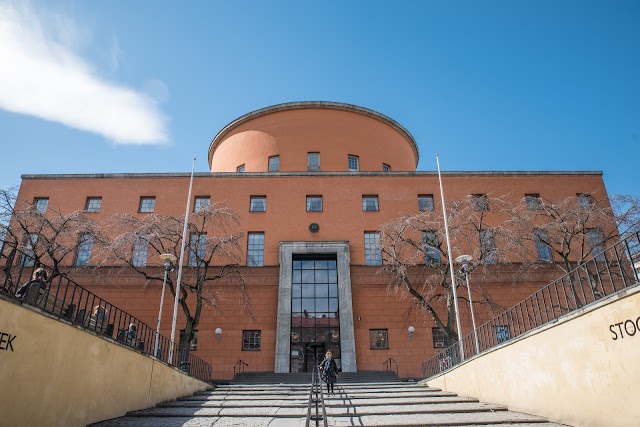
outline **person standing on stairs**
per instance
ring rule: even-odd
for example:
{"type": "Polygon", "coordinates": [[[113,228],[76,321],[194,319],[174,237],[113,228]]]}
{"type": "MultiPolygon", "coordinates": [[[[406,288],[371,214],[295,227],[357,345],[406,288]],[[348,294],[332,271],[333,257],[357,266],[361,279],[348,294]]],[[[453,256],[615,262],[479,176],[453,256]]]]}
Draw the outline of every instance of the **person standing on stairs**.
{"type": "Polygon", "coordinates": [[[338,374],[337,365],[334,359],[333,359],[331,351],[326,351],[325,357],[320,366],[321,373],[323,373],[326,379],[327,387],[327,394],[335,395],[334,390],[334,383],[336,382],[338,374]]]}

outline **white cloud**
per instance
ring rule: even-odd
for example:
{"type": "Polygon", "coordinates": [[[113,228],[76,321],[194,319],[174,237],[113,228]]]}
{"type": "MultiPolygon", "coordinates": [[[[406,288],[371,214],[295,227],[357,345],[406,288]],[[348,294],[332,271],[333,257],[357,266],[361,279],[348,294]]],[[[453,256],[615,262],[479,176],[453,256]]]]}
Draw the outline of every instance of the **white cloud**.
{"type": "Polygon", "coordinates": [[[25,114],[60,123],[70,127],[99,134],[117,143],[128,144],[154,144],[168,142],[166,118],[159,109],[156,101],[144,93],[107,81],[99,76],[88,62],[75,53],[70,47],[77,35],[81,33],[70,19],[61,19],[59,15],[52,15],[50,23],[45,16],[36,14],[23,3],[19,6],[0,3],[0,86],[0,108],[13,112],[25,114]],[[57,31],[45,31],[45,25],[52,27],[57,31]]]}

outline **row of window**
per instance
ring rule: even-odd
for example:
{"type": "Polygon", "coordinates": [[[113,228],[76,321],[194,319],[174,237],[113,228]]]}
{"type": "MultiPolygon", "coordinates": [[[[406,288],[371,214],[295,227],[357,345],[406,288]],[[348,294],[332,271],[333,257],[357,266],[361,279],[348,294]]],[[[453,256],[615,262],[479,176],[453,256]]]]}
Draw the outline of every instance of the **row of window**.
{"type": "MultiPolygon", "coordinates": [[[[370,350],[382,350],[389,349],[388,329],[369,329],[370,350]]],[[[261,351],[261,330],[243,330],[242,339],[242,351],[261,351]]],[[[433,348],[447,348],[445,333],[438,328],[432,328],[433,348]]],[[[494,329],[497,343],[505,342],[511,338],[509,325],[496,325],[494,329]]],[[[196,351],[198,344],[198,330],[194,330],[193,338],[190,343],[190,351],[196,351]]],[[[184,333],[183,329],[180,334],[181,339],[184,333]]]]}
{"type": "MultiPolygon", "coordinates": [[[[323,200],[322,195],[311,195],[306,197],[306,210],[310,212],[317,211],[322,211],[323,200]]],[[[362,195],[362,202],[363,211],[379,211],[378,195],[362,195]]],[[[155,197],[151,196],[144,196],[140,198],[138,212],[143,213],[153,213],[155,210],[155,197]]],[[[250,196],[250,212],[266,212],[266,196],[250,196]]],[[[87,197],[85,207],[85,212],[100,212],[102,205],[102,197],[87,197]]],[[[419,210],[433,210],[434,206],[433,201],[433,195],[418,195],[418,206],[419,210]]],[[[210,196],[196,196],[194,199],[194,211],[208,207],[210,204],[210,196]]],[[[49,198],[36,198],[34,202],[36,209],[43,213],[47,210],[49,198]]]]}
{"type": "MultiPolygon", "coordinates": [[[[379,204],[378,195],[362,195],[362,207],[363,211],[379,211],[379,204]]],[[[487,194],[472,194],[472,202],[475,210],[481,211],[485,211],[489,210],[489,200],[487,194]]],[[[422,194],[417,196],[419,211],[430,211],[434,210],[434,199],[432,194],[422,194]]],[[[255,212],[266,212],[266,196],[250,196],[250,211],[255,212]]],[[[322,195],[311,195],[306,197],[306,211],[322,211],[322,195]]],[[[591,195],[587,193],[579,193],[576,198],[581,209],[588,210],[592,209],[595,205],[595,201],[591,195]]],[[[539,194],[525,194],[526,207],[531,210],[536,210],[541,208],[542,204],[542,200],[539,194]]],[[[141,197],[140,207],[139,212],[153,212],[155,204],[155,198],[151,197],[141,197]]],[[[194,211],[209,206],[210,202],[210,196],[196,196],[194,202],[194,211]]],[[[86,211],[99,211],[101,204],[101,198],[87,198],[86,211]]]]}
{"type": "MultiPolygon", "coordinates": [[[[242,337],[242,351],[261,351],[261,330],[244,330],[242,337]]],[[[198,347],[198,330],[193,330],[193,337],[190,343],[190,351],[196,351],[198,347]]],[[[181,340],[183,339],[184,331],[185,330],[181,330],[180,334],[181,340]]]]}
{"type": "MultiPolygon", "coordinates": [[[[306,195],[306,212],[319,212],[323,211],[323,195],[306,195]]],[[[267,196],[259,195],[250,196],[250,212],[267,212],[267,196]]],[[[362,211],[380,211],[378,195],[362,195],[362,211]]],[[[433,195],[418,195],[418,209],[421,211],[433,210],[434,208],[433,195]]]]}
{"type": "MultiPolygon", "coordinates": [[[[370,350],[382,350],[389,349],[388,329],[369,329],[370,350]]],[[[261,330],[243,330],[242,339],[242,351],[261,351],[261,330]]],[[[509,325],[496,325],[494,329],[497,344],[507,341],[511,338],[509,325]]],[[[446,335],[437,327],[432,329],[433,348],[447,348],[446,335]]],[[[194,330],[193,338],[190,343],[190,351],[196,351],[198,347],[198,330],[194,330]]],[[[184,333],[183,329],[180,334],[181,340],[184,333]]]]}
{"type": "MultiPolygon", "coordinates": [[[[376,231],[364,231],[364,240],[365,265],[377,266],[382,265],[382,255],[380,233],[376,231]]],[[[264,265],[264,232],[249,232],[247,243],[247,260],[246,265],[252,267],[259,267],[264,265]]],[[[425,264],[434,264],[439,265],[441,261],[439,238],[436,231],[422,231],[422,238],[424,260],[425,264]]],[[[206,255],[207,233],[191,233],[189,247],[188,266],[197,267],[202,263],[206,255]]],[[[480,231],[480,261],[485,264],[497,264],[497,253],[493,229],[488,229],[480,231]]],[[[87,232],[80,235],[74,266],[88,266],[95,237],[87,232]]],[[[539,229],[534,232],[534,240],[538,261],[553,262],[553,255],[546,231],[539,229]]],[[[598,262],[606,260],[603,251],[604,236],[601,229],[597,228],[587,229],[587,239],[591,249],[591,253],[598,262]]],[[[145,267],[147,262],[149,244],[145,239],[140,238],[133,244],[132,257],[132,263],[134,267],[145,267]]],[[[39,238],[37,234],[30,234],[25,243],[25,254],[31,254],[39,238]]]]}
{"type": "MultiPolygon", "coordinates": [[[[480,262],[484,264],[497,264],[497,254],[494,231],[490,229],[480,231],[479,239],[480,255],[480,262]]],[[[365,232],[364,240],[365,244],[365,265],[382,265],[382,258],[380,236],[380,232],[365,232]]],[[[424,260],[425,264],[440,264],[440,256],[438,235],[436,231],[422,231],[422,238],[424,260]]],[[[534,231],[534,240],[538,261],[549,262],[553,262],[553,254],[546,230],[539,229],[534,231]]],[[[605,261],[604,246],[603,247],[604,237],[601,228],[591,228],[586,231],[587,240],[590,246],[591,255],[599,262],[605,261]]]]}
{"type": "MultiPolygon", "coordinates": [[[[365,265],[373,265],[375,266],[382,265],[382,255],[380,233],[376,231],[364,232],[365,254],[365,265]]],[[[440,257],[438,236],[436,231],[422,231],[422,237],[423,251],[425,264],[440,264],[440,257]]],[[[493,231],[489,229],[480,231],[480,238],[481,260],[484,264],[497,264],[497,253],[493,231]]]]}
{"type": "MultiPolygon", "coordinates": [[[[472,204],[475,210],[480,211],[490,210],[488,194],[472,194],[472,204]]],[[[140,196],[138,212],[143,213],[154,213],[156,200],[154,196],[140,196]]],[[[434,211],[434,199],[432,194],[418,195],[418,211],[434,211]]],[[[322,211],[322,195],[307,195],[306,200],[306,210],[310,212],[322,211]]],[[[379,211],[378,195],[362,195],[362,202],[363,211],[379,211]]],[[[266,212],[266,196],[250,196],[250,212],[266,212]]],[[[587,193],[578,193],[577,198],[578,204],[581,209],[588,210],[593,209],[595,202],[592,196],[587,193]]],[[[536,210],[542,208],[542,200],[539,194],[525,194],[526,207],[531,210],[536,210]]],[[[102,197],[87,197],[85,205],[85,212],[100,212],[102,205],[102,197]]],[[[210,196],[195,196],[194,201],[194,211],[210,206],[210,196]]],[[[34,198],[34,205],[42,214],[48,209],[49,198],[34,198]]]]}
{"type": "MultiPolygon", "coordinates": [[[[386,329],[369,329],[370,349],[373,350],[384,350],[389,349],[388,330],[386,329]]],[[[432,329],[433,348],[447,348],[446,335],[437,327],[432,329]]],[[[507,325],[498,325],[494,327],[495,338],[498,344],[506,341],[511,338],[509,326],[507,325]]]]}
{"type": "MultiPolygon", "coordinates": [[[[306,212],[319,212],[323,211],[323,195],[308,195],[306,198],[306,212]]],[[[267,208],[267,196],[250,196],[250,212],[266,212],[267,208]]],[[[362,195],[362,211],[379,211],[378,195],[362,195]]]]}
{"type": "MultiPolygon", "coordinates": [[[[96,197],[87,197],[86,200],[84,210],[87,212],[100,212],[102,205],[102,197],[96,197]]],[[[140,197],[138,212],[154,212],[155,208],[155,197],[140,197]]],[[[34,205],[36,209],[42,213],[45,213],[48,208],[49,198],[45,197],[39,197],[34,199],[34,205]]]]}
{"type": "MultiPolygon", "coordinates": [[[[418,195],[418,211],[424,211],[434,210],[434,201],[432,193],[431,194],[418,195]]],[[[485,211],[489,210],[489,203],[487,194],[473,194],[472,197],[474,209],[480,211],[485,211]]],[[[257,212],[262,212],[266,211],[266,196],[250,196],[250,211],[257,212]]],[[[363,211],[379,211],[378,195],[372,195],[370,196],[363,196],[363,211]]],[[[139,212],[144,213],[154,212],[155,208],[155,197],[140,197],[139,212]]],[[[588,210],[593,208],[595,204],[592,195],[585,193],[579,193],[577,196],[578,205],[583,209],[588,210]]],[[[531,210],[538,210],[542,205],[542,201],[539,194],[526,194],[525,199],[527,207],[531,210]]],[[[317,196],[307,196],[307,211],[322,211],[322,195],[317,196]]],[[[102,197],[88,197],[85,206],[85,210],[89,212],[100,212],[102,197]]],[[[194,211],[204,208],[210,205],[210,196],[196,196],[194,200],[194,211]]],[[[44,213],[48,205],[48,198],[36,199],[36,207],[44,213]]]]}
{"type": "MultiPolygon", "coordinates": [[[[307,168],[308,171],[320,171],[320,152],[308,152],[307,159],[308,157],[307,168]]],[[[268,158],[268,172],[278,172],[280,169],[280,156],[276,155],[268,158]]],[[[359,157],[355,155],[347,155],[347,165],[349,171],[359,171],[359,157]]],[[[384,163],[382,165],[382,171],[387,172],[391,171],[391,166],[384,163]]],[[[241,173],[245,171],[245,165],[244,164],[237,166],[236,171],[241,173]]]]}

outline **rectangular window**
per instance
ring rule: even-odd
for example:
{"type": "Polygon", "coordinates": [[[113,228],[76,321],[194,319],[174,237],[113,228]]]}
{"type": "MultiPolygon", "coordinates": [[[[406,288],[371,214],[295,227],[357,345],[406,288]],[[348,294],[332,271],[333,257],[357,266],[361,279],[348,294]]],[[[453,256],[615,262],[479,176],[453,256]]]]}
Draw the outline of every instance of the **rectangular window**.
{"type": "Polygon", "coordinates": [[[23,254],[21,254],[21,258],[20,263],[21,266],[35,266],[35,250],[39,235],[34,233],[30,233],[25,240],[23,254]]]}
{"type": "Polygon", "coordinates": [[[140,199],[139,212],[142,213],[150,213],[154,212],[155,208],[155,197],[141,197],[140,199]]]}
{"type": "Polygon", "coordinates": [[[34,204],[37,210],[42,213],[45,213],[48,207],[49,199],[50,198],[35,198],[34,200],[34,204]]]}
{"type": "MultiPolygon", "coordinates": [[[[197,351],[198,341],[198,330],[193,330],[193,336],[190,342],[189,346],[189,350],[192,351],[197,351]]],[[[184,329],[180,331],[180,341],[182,342],[184,339],[185,330],[184,329]]]]}
{"type": "Polygon", "coordinates": [[[436,327],[437,328],[432,328],[433,346],[435,348],[445,348],[447,347],[446,342],[446,337],[445,333],[438,328],[436,327]]]}
{"type": "Polygon", "coordinates": [[[389,349],[388,336],[388,329],[369,329],[370,345],[370,350],[380,350],[389,349]]]}
{"type": "Polygon", "coordinates": [[[190,267],[195,267],[199,266],[203,262],[206,252],[207,233],[191,233],[190,238],[190,243],[188,265],[190,267]]]}
{"type": "Polygon", "coordinates": [[[352,155],[348,155],[348,170],[351,171],[359,171],[359,157],[357,156],[352,155]]]}
{"type": "Polygon", "coordinates": [[[433,264],[440,265],[440,256],[437,232],[433,231],[422,231],[422,239],[424,255],[424,260],[425,264],[433,264]]]}
{"type": "Polygon", "coordinates": [[[488,196],[485,194],[474,194],[470,197],[472,197],[472,206],[474,210],[479,211],[488,211],[489,209],[489,203],[488,196]]]}
{"type": "Polygon", "coordinates": [[[593,209],[594,205],[594,203],[593,199],[591,195],[587,193],[581,193],[577,194],[577,199],[579,207],[584,210],[589,210],[593,209]]]}
{"type": "Polygon", "coordinates": [[[196,196],[194,200],[194,212],[196,212],[201,209],[205,209],[210,206],[210,196],[196,196]]]}
{"type": "Polygon", "coordinates": [[[94,236],[88,233],[82,233],[79,238],[79,241],[76,256],[75,262],[75,266],[88,266],[90,260],[94,238],[94,236]]]}
{"type": "Polygon", "coordinates": [[[376,195],[371,195],[369,196],[362,196],[362,207],[363,211],[379,211],[378,196],[376,195]]]}
{"type": "Polygon", "coordinates": [[[100,212],[101,208],[101,204],[102,198],[100,197],[88,197],[86,201],[85,208],[86,212],[100,212]]]}
{"type": "Polygon", "coordinates": [[[385,172],[387,172],[391,171],[391,166],[387,164],[385,164],[383,163],[382,167],[382,171],[385,172]]]}
{"type": "Polygon", "coordinates": [[[536,210],[540,209],[542,205],[542,201],[539,194],[527,194],[526,193],[525,198],[527,209],[532,210],[536,210]]]}
{"type": "Polygon", "coordinates": [[[424,194],[422,195],[418,195],[418,207],[419,211],[433,211],[434,209],[434,202],[433,195],[430,195],[424,194]]]}
{"type": "Polygon", "coordinates": [[[249,232],[248,235],[247,262],[247,266],[254,267],[264,266],[264,232],[249,232]]]}
{"type": "Polygon", "coordinates": [[[551,262],[552,260],[552,254],[551,249],[548,243],[548,236],[546,230],[537,229],[539,230],[535,230],[535,244],[538,260],[538,261],[551,262]]]}
{"type": "Polygon", "coordinates": [[[147,262],[148,256],[148,249],[149,245],[147,240],[142,238],[138,238],[134,244],[133,251],[132,262],[133,266],[138,267],[145,267],[147,262]]]}
{"type": "Polygon", "coordinates": [[[510,329],[508,325],[497,325],[499,326],[495,326],[495,331],[496,339],[498,344],[508,341],[511,338],[510,333],[510,329]]]}
{"type": "Polygon", "coordinates": [[[591,229],[587,229],[587,232],[586,232],[591,254],[594,259],[598,262],[602,262],[607,261],[604,252],[604,245],[603,247],[604,239],[603,234],[601,228],[593,228],[591,229]]]}
{"type": "Polygon", "coordinates": [[[311,152],[309,153],[308,154],[308,171],[319,171],[320,169],[320,154],[316,152],[311,152]]]}
{"type": "Polygon", "coordinates": [[[261,330],[244,330],[243,332],[242,347],[242,351],[261,351],[261,330]]]}
{"type": "Polygon", "coordinates": [[[321,212],[323,209],[323,201],[322,196],[307,196],[306,199],[306,211],[309,212],[321,212]]]}
{"type": "Polygon", "coordinates": [[[268,171],[271,172],[275,172],[279,171],[279,156],[270,156],[268,160],[268,171]]]}
{"type": "Polygon", "coordinates": [[[480,261],[485,264],[497,264],[497,253],[495,243],[494,231],[490,229],[486,230],[480,230],[480,261]]]}
{"type": "Polygon", "coordinates": [[[244,164],[237,166],[237,172],[241,173],[245,172],[245,164],[244,164]]]}
{"type": "Polygon", "coordinates": [[[382,265],[382,258],[380,236],[380,232],[364,232],[365,250],[365,265],[382,265]]]}
{"type": "Polygon", "coordinates": [[[251,196],[250,199],[250,212],[266,212],[266,196],[251,196]]]}

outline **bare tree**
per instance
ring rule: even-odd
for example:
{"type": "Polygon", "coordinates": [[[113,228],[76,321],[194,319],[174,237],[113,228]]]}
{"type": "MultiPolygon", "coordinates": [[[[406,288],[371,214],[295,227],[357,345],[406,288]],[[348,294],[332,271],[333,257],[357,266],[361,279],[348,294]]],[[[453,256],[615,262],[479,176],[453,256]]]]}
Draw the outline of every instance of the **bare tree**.
{"type": "MultiPolygon", "coordinates": [[[[453,255],[448,253],[445,237],[443,212],[434,210],[427,210],[415,215],[406,215],[388,222],[380,228],[381,240],[380,245],[384,262],[378,273],[389,279],[388,291],[396,295],[409,294],[417,306],[426,311],[446,338],[447,346],[454,344],[459,338],[455,329],[455,313],[453,291],[464,283],[458,278],[454,286],[451,285],[449,265],[460,254],[470,254],[474,257],[470,269],[492,269],[497,262],[509,262],[526,250],[501,225],[511,207],[503,197],[491,198],[486,195],[471,195],[462,200],[447,203],[447,211],[453,255]],[[446,320],[441,317],[439,307],[446,306],[446,320]]],[[[488,305],[491,309],[499,307],[489,298],[487,293],[480,289],[478,303],[488,305]]]]}
{"type": "MultiPolygon", "coordinates": [[[[179,304],[185,316],[185,328],[179,342],[179,352],[181,361],[186,360],[190,344],[201,318],[203,307],[207,306],[218,310],[220,294],[213,285],[223,285],[237,286],[240,291],[240,307],[251,312],[251,305],[243,277],[238,268],[241,257],[241,249],[238,243],[243,235],[235,230],[241,220],[232,210],[220,204],[213,204],[198,210],[189,216],[188,231],[188,239],[179,298],[179,304]]],[[[147,268],[146,263],[148,257],[155,258],[161,254],[171,254],[180,260],[184,217],[178,217],[153,214],[140,218],[125,214],[112,216],[107,222],[107,228],[112,238],[105,242],[109,253],[103,263],[108,265],[119,264],[116,268],[132,270],[143,277],[147,284],[153,282],[162,283],[164,276],[163,271],[147,268]]],[[[166,284],[174,298],[176,294],[176,283],[169,277],[166,284]]]]}
{"type": "Polygon", "coordinates": [[[537,245],[537,256],[541,255],[540,248],[548,247],[552,257],[547,261],[554,261],[558,268],[566,273],[593,256],[599,257],[608,246],[620,239],[636,233],[640,230],[640,197],[631,195],[603,195],[599,197],[595,194],[580,194],[576,197],[569,197],[558,202],[538,198],[535,204],[525,198],[514,208],[509,226],[518,234],[518,238],[532,242],[537,245]]]}
{"type": "MultiPolygon", "coordinates": [[[[615,218],[619,235],[623,238],[626,238],[640,232],[640,196],[636,195],[621,195],[615,194],[609,196],[609,200],[613,214],[615,218]]],[[[638,248],[635,244],[630,250],[634,256],[638,253],[638,248]]],[[[638,239],[633,240],[637,243],[638,239]]]]}
{"type": "MultiPolygon", "coordinates": [[[[542,262],[546,262],[566,274],[575,303],[578,307],[583,306],[572,271],[578,266],[591,259],[595,260],[585,267],[586,273],[595,278],[603,271],[625,273],[628,259],[622,253],[622,258],[617,254],[608,254],[607,247],[640,229],[640,200],[637,196],[619,195],[610,196],[593,193],[569,197],[557,202],[530,195],[522,199],[510,213],[511,218],[507,225],[512,231],[516,239],[526,242],[535,249],[535,256],[542,262]]],[[[592,290],[597,297],[599,292],[595,287],[592,290]]],[[[598,280],[593,280],[594,287],[598,280]]]]}
{"type": "Polygon", "coordinates": [[[68,275],[73,268],[88,265],[94,241],[99,241],[102,237],[101,227],[83,211],[77,211],[65,214],[53,207],[47,205],[45,209],[35,204],[18,198],[14,189],[0,191],[0,228],[3,235],[3,242],[9,243],[13,249],[12,254],[8,256],[13,260],[17,247],[22,254],[19,260],[21,265],[32,266],[45,265],[51,268],[52,275],[49,280],[58,275],[68,275]]]}

